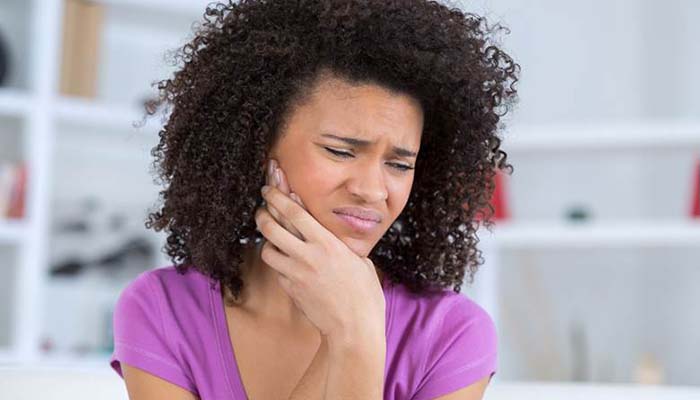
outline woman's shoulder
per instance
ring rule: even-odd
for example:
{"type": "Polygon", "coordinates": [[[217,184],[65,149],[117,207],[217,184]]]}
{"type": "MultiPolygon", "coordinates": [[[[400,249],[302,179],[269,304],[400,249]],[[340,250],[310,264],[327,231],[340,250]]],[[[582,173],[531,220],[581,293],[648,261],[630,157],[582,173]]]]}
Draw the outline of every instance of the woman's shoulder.
{"type": "Polygon", "coordinates": [[[414,293],[402,285],[395,285],[391,320],[387,345],[391,362],[397,365],[402,372],[396,373],[396,377],[390,378],[390,384],[413,387],[412,399],[432,399],[458,388],[464,387],[496,371],[497,363],[497,335],[496,328],[491,317],[483,307],[463,293],[457,293],[450,289],[420,293],[414,293]],[[407,378],[409,382],[401,381],[407,378]]]}
{"type": "Polygon", "coordinates": [[[127,287],[133,287],[136,289],[151,285],[161,285],[166,286],[171,289],[178,290],[192,286],[197,286],[203,283],[211,282],[210,278],[200,272],[194,267],[189,267],[181,273],[174,265],[152,268],[142,272],[127,285],[127,287]]]}
{"type": "Polygon", "coordinates": [[[394,301],[393,309],[399,314],[413,318],[419,318],[425,321],[430,320],[435,320],[439,322],[447,316],[468,320],[490,320],[490,317],[486,310],[473,300],[463,293],[457,293],[450,289],[446,289],[416,293],[411,292],[407,287],[401,284],[395,284],[393,289],[394,301]]]}
{"type": "Polygon", "coordinates": [[[182,387],[196,394],[197,390],[193,373],[189,361],[197,358],[192,356],[193,352],[204,352],[207,348],[197,347],[201,341],[199,329],[209,323],[209,306],[210,297],[204,292],[208,286],[207,278],[196,271],[186,271],[183,275],[172,266],[152,269],[141,273],[124,287],[114,307],[113,324],[114,351],[110,360],[111,367],[122,376],[121,362],[124,362],[182,387]]]}
{"type": "Polygon", "coordinates": [[[177,308],[185,303],[200,303],[204,306],[207,299],[208,290],[215,290],[215,283],[209,278],[191,266],[182,273],[173,266],[165,266],[144,271],[126,285],[120,295],[120,299],[130,298],[139,299],[141,304],[157,305],[163,309],[169,309],[177,308]]]}
{"type": "Polygon", "coordinates": [[[393,340],[400,340],[404,336],[408,336],[407,340],[420,347],[430,346],[437,343],[448,341],[457,336],[462,336],[466,340],[478,341],[491,350],[495,351],[497,336],[495,323],[487,311],[475,301],[463,293],[457,293],[450,289],[419,293],[413,293],[405,286],[398,284],[393,288],[389,330],[393,340]]]}

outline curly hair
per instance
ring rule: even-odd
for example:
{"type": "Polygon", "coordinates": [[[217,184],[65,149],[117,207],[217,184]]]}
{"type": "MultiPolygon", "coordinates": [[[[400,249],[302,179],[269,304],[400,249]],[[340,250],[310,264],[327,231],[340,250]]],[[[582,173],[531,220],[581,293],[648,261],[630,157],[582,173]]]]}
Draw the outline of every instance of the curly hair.
{"type": "MultiPolygon", "coordinates": [[[[469,283],[484,260],[478,246],[477,230],[481,221],[491,230],[494,210],[490,202],[498,170],[512,170],[498,136],[503,117],[517,101],[515,87],[521,67],[495,43],[494,33],[508,29],[498,24],[489,26],[484,18],[429,0],[241,0],[236,2],[209,4],[201,21],[193,27],[193,38],[171,55],[177,67],[171,78],[153,83],[159,89],[156,103],[163,104],[164,125],[159,133],[159,143],[151,150],[158,183],[166,185],[160,192],[158,210],[147,215],[146,228],[168,233],[164,249],[180,274],[193,267],[225,286],[237,300],[244,283],[240,271],[244,247],[261,239],[254,221],[255,209],[262,204],[259,188],[264,184],[264,160],[295,105],[305,102],[318,77],[328,72],[353,84],[376,84],[394,92],[407,93],[420,102],[424,115],[421,151],[417,159],[413,186],[405,207],[368,256],[390,281],[402,283],[414,293],[451,286],[458,294],[467,270],[469,283]]],[[[146,113],[152,115],[157,111],[151,106],[146,113]]]]}

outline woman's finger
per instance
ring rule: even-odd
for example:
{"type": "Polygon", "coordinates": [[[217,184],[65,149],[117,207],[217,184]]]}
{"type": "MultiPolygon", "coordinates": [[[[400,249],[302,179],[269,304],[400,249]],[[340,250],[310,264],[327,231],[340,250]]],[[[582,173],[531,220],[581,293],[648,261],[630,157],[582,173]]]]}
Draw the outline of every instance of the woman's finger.
{"type": "MultiPolygon", "coordinates": [[[[321,243],[336,237],[322,225],[298,203],[283,193],[277,188],[273,186],[268,186],[263,194],[263,198],[279,212],[284,219],[290,223],[297,231],[303,235],[307,242],[321,243]]],[[[275,243],[282,250],[286,252],[288,249],[282,248],[279,244],[275,243]]]]}
{"type": "MultiPolygon", "coordinates": [[[[276,185],[274,173],[276,166],[276,160],[268,160],[266,164],[265,177],[265,185],[276,185]]],[[[284,226],[284,222],[282,221],[280,216],[276,210],[272,207],[268,206],[266,201],[263,198],[263,204],[268,210],[272,216],[276,221],[284,226]]],[[[278,252],[280,250],[273,245],[278,252]]]]}
{"type": "Polygon", "coordinates": [[[290,279],[287,278],[287,277],[280,273],[277,274],[277,279],[280,285],[287,294],[288,295],[293,299],[294,299],[294,295],[292,287],[292,283],[290,279]]]}
{"type": "MultiPolygon", "coordinates": [[[[305,259],[304,252],[306,244],[286,229],[280,225],[278,221],[273,217],[266,207],[261,207],[256,210],[255,216],[255,220],[257,228],[262,234],[266,240],[264,246],[276,246],[275,252],[281,254],[286,259],[274,260],[281,264],[286,264],[282,266],[285,270],[279,271],[289,276],[286,271],[292,263],[290,257],[297,259],[305,259]]],[[[271,256],[275,257],[274,252],[271,256]]]]}
{"type": "Polygon", "coordinates": [[[277,162],[273,161],[274,165],[273,172],[274,177],[278,183],[278,187],[283,193],[288,194],[290,193],[290,189],[286,177],[284,173],[277,162]]]}
{"type": "MultiPolygon", "coordinates": [[[[290,193],[290,187],[288,182],[284,173],[276,161],[277,160],[271,159],[268,165],[267,177],[266,178],[267,185],[275,186],[288,196],[290,193]]],[[[274,207],[269,207],[269,210],[273,216],[279,223],[293,234],[303,240],[303,235],[297,230],[287,221],[280,214],[274,207]]]]}
{"type": "MultiPolygon", "coordinates": [[[[267,167],[265,177],[265,184],[268,186],[277,186],[276,176],[275,172],[277,164],[275,160],[269,160],[267,163],[267,167]]],[[[268,209],[274,218],[284,226],[284,221],[282,221],[280,217],[274,209],[268,209]]]]}
{"type": "MultiPolygon", "coordinates": [[[[275,172],[277,175],[276,179],[278,179],[278,188],[284,193],[289,196],[299,204],[303,207],[303,204],[300,199],[292,192],[288,181],[286,175],[281,168],[277,167],[275,172]],[[297,197],[296,200],[293,196],[297,197]]],[[[304,240],[304,236],[294,227],[288,224],[283,225],[291,232],[302,240],[304,240]]]]}
{"type": "MultiPolygon", "coordinates": [[[[263,244],[260,254],[261,259],[267,264],[287,279],[293,282],[300,279],[299,274],[302,271],[298,268],[295,268],[295,262],[288,256],[277,248],[272,241],[267,240],[263,244]]],[[[256,215],[256,220],[268,221],[263,223],[260,229],[264,236],[265,232],[269,231],[271,226],[275,226],[279,229],[283,230],[265,209],[259,209],[259,214],[263,215],[261,216],[256,215]]]]}
{"type": "MultiPolygon", "coordinates": [[[[301,312],[304,316],[308,320],[308,317],[304,311],[304,310],[296,296],[297,295],[293,286],[293,282],[285,277],[284,275],[278,273],[277,278],[280,285],[287,294],[293,301],[295,305],[301,312]]],[[[309,322],[313,323],[310,320],[309,322]]]]}
{"type": "MultiPolygon", "coordinates": [[[[265,173],[265,181],[266,185],[275,186],[279,186],[279,176],[276,159],[271,159],[267,161],[267,165],[265,173]]],[[[282,217],[273,207],[267,205],[267,201],[263,200],[264,204],[274,219],[281,225],[288,230],[293,229],[293,227],[287,222],[282,217]]],[[[294,234],[300,238],[300,234],[292,232],[294,234]]],[[[278,251],[280,250],[275,247],[278,251]]]]}
{"type": "Polygon", "coordinates": [[[296,193],[292,192],[290,195],[290,197],[298,203],[305,209],[306,209],[306,207],[301,199],[296,193]]]}

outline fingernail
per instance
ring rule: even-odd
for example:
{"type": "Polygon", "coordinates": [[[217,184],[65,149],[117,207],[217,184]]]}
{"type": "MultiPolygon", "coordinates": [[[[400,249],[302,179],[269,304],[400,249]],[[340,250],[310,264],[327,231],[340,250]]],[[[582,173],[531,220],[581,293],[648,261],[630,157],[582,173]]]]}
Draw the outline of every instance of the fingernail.
{"type": "Polygon", "coordinates": [[[279,187],[281,182],[280,172],[279,168],[274,168],[274,182],[275,186],[279,187]]]}
{"type": "Polygon", "coordinates": [[[268,185],[264,185],[261,189],[261,192],[264,194],[268,191],[270,187],[268,185]]]}

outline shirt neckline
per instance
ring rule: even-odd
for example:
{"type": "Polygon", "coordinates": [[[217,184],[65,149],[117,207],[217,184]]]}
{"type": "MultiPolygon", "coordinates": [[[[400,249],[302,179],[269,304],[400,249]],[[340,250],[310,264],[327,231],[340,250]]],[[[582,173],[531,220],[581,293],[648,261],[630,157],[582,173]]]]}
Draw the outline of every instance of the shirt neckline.
{"type": "Polygon", "coordinates": [[[248,400],[241,378],[234,352],[231,343],[225,316],[224,304],[220,289],[221,287],[220,282],[217,281],[209,294],[211,309],[214,317],[217,346],[223,367],[224,373],[230,394],[234,400],[248,400]],[[228,341],[228,345],[224,345],[224,341],[228,341]]]}
{"type": "MultiPolygon", "coordinates": [[[[223,368],[230,394],[234,400],[248,400],[242,380],[235,355],[235,351],[232,345],[225,314],[225,305],[220,291],[221,287],[220,282],[216,281],[214,287],[209,292],[209,297],[211,309],[215,323],[215,331],[218,349],[223,368]]],[[[389,329],[392,321],[393,291],[393,285],[384,274],[382,281],[382,289],[385,295],[386,313],[385,321],[386,337],[389,338],[389,329]]],[[[385,378],[386,380],[386,365],[385,367],[385,378]]]]}

